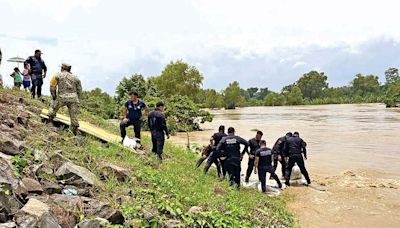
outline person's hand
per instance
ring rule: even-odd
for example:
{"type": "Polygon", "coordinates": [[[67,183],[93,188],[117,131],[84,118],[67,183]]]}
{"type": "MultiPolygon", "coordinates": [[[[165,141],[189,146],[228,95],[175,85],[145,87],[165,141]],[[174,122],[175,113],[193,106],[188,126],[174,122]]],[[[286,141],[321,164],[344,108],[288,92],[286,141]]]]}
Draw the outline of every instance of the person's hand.
{"type": "Polygon", "coordinates": [[[254,158],[254,155],[249,155],[249,158],[252,159],[254,158]]]}
{"type": "Polygon", "coordinates": [[[127,124],[129,120],[128,118],[124,118],[123,121],[124,124],[127,124]]]}
{"type": "Polygon", "coordinates": [[[307,160],[307,156],[304,156],[305,160],[307,160]]]}
{"type": "Polygon", "coordinates": [[[46,73],[44,73],[43,76],[43,78],[46,78],[46,73]]]}
{"type": "Polygon", "coordinates": [[[170,139],[170,135],[167,135],[167,139],[170,139]]]}
{"type": "Polygon", "coordinates": [[[254,174],[257,174],[257,170],[255,168],[254,170],[254,174]]]}
{"type": "Polygon", "coordinates": [[[278,155],[278,161],[281,161],[282,159],[281,155],[278,155]]]}

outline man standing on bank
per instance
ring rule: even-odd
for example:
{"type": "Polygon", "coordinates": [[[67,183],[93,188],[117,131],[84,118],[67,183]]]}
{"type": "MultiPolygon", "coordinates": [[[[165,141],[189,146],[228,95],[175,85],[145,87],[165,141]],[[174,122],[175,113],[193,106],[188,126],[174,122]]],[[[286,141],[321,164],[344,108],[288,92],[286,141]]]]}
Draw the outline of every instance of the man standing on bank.
{"type": "Polygon", "coordinates": [[[307,185],[311,183],[308,172],[306,170],[302,154],[304,154],[304,157],[307,161],[307,157],[306,144],[299,136],[299,132],[294,132],[292,137],[288,138],[285,145],[285,149],[283,150],[287,151],[286,157],[287,156],[289,157],[288,162],[286,176],[286,180],[285,184],[290,187],[290,178],[292,170],[292,169],[296,163],[300,169],[301,172],[304,176],[307,182],[307,185]]]}
{"type": "Polygon", "coordinates": [[[162,153],[163,155],[163,149],[165,140],[165,136],[166,134],[168,140],[170,138],[165,118],[163,114],[164,109],[164,105],[161,101],[156,104],[156,108],[155,110],[150,112],[148,116],[148,124],[151,132],[152,146],[152,152],[156,153],[158,157],[159,160],[163,160],[162,153]]]}
{"type": "Polygon", "coordinates": [[[74,135],[77,135],[79,126],[78,120],[80,100],[82,92],[81,82],[75,75],[71,73],[71,65],[63,63],[61,66],[61,72],[54,75],[50,82],[50,90],[53,101],[48,114],[49,118],[48,123],[52,124],[57,112],[61,107],[66,106],[68,107],[70,117],[71,121],[71,129],[74,135]]]}
{"type": "Polygon", "coordinates": [[[32,98],[35,98],[36,94],[39,99],[41,96],[41,89],[43,84],[43,80],[46,76],[47,70],[47,68],[44,62],[41,57],[42,53],[40,50],[35,50],[35,54],[34,56],[30,56],[25,62],[26,65],[27,63],[30,67],[29,73],[31,76],[32,82],[32,86],[31,90],[32,94],[32,98]]]}
{"type": "Polygon", "coordinates": [[[124,119],[123,120],[120,124],[120,128],[122,140],[122,143],[127,133],[126,132],[126,128],[132,125],[133,125],[135,136],[140,142],[141,136],[142,114],[142,110],[145,110],[145,116],[148,112],[148,109],[146,105],[142,100],[138,98],[138,93],[136,92],[129,92],[130,100],[128,100],[125,104],[125,106],[123,114],[124,119]]]}
{"type": "Polygon", "coordinates": [[[230,184],[232,186],[236,185],[239,190],[240,186],[240,182],[241,162],[243,155],[248,149],[249,143],[241,137],[235,135],[235,129],[231,126],[228,130],[228,136],[222,138],[217,147],[216,151],[219,153],[222,151],[224,151],[226,155],[226,159],[225,164],[228,174],[229,174],[230,184]],[[245,146],[241,155],[240,148],[241,143],[245,146]]]}
{"type": "Polygon", "coordinates": [[[245,182],[248,183],[249,181],[249,179],[253,170],[255,158],[255,153],[260,147],[260,142],[262,138],[263,134],[263,132],[259,131],[257,131],[256,137],[249,140],[250,152],[247,154],[249,155],[248,166],[245,178],[245,182]]]}

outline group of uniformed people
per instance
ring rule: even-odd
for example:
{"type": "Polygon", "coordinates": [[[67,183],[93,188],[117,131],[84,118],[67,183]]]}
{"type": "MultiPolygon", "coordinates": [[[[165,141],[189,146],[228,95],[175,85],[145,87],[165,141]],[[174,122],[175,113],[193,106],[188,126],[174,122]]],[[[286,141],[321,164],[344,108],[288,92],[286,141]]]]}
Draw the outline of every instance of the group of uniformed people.
{"type": "Polygon", "coordinates": [[[256,136],[248,141],[236,135],[233,127],[228,128],[227,134],[225,134],[225,126],[220,126],[218,132],[213,135],[210,140],[210,144],[204,147],[202,154],[196,165],[197,169],[206,159],[207,161],[204,170],[206,174],[213,163],[216,165],[218,176],[224,179],[228,172],[230,184],[239,188],[240,185],[241,162],[246,152],[248,155],[248,166],[245,175],[245,182],[249,182],[250,177],[253,171],[257,174],[261,185],[262,191],[266,192],[267,172],[277,183],[279,188],[282,188],[282,184],[275,172],[279,162],[281,165],[282,176],[285,180],[285,185],[290,187],[290,178],[293,167],[297,164],[309,185],[311,182],[307,171],[303,159],[307,159],[306,143],[299,136],[298,132],[293,133],[289,132],[284,136],[279,138],[275,143],[272,149],[267,147],[266,141],[262,139],[264,132],[257,131],[256,136]],[[245,146],[241,151],[241,145],[245,146]]]}

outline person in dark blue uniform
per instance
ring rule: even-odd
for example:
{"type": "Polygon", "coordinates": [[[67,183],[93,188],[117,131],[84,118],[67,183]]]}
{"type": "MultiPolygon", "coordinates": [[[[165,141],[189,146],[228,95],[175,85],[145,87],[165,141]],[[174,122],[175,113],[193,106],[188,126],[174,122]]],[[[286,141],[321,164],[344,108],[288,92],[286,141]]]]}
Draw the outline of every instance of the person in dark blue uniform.
{"type": "Polygon", "coordinates": [[[291,132],[287,132],[285,136],[280,137],[275,143],[272,149],[273,149],[273,154],[277,155],[278,156],[274,156],[274,167],[275,173],[278,165],[278,161],[281,165],[281,169],[283,179],[284,178],[286,177],[286,169],[287,163],[285,157],[287,157],[285,154],[284,147],[286,142],[288,138],[292,137],[292,133],[291,132]]]}
{"type": "MultiPolygon", "coordinates": [[[[210,144],[203,148],[202,154],[201,155],[201,159],[200,157],[196,164],[196,168],[199,168],[202,163],[208,158],[213,151],[215,151],[216,146],[214,146],[214,142],[212,137],[210,140],[210,144]]],[[[221,176],[221,169],[220,164],[218,160],[219,159],[216,159],[213,161],[217,168],[217,172],[219,177],[221,176]]],[[[208,163],[206,163],[206,167],[207,165],[209,169],[210,166],[212,166],[208,163]]],[[[205,171],[207,174],[208,169],[207,169],[205,171]]]]}
{"type": "Polygon", "coordinates": [[[30,56],[25,62],[24,64],[28,64],[30,66],[29,71],[30,76],[31,74],[32,84],[31,92],[32,94],[32,98],[34,99],[36,95],[39,99],[41,96],[43,81],[43,80],[46,76],[47,72],[47,67],[45,63],[41,57],[42,53],[40,50],[35,50],[35,52],[34,56],[30,56]]]}
{"type": "Polygon", "coordinates": [[[145,114],[149,113],[148,112],[148,109],[145,103],[140,99],[138,99],[138,93],[136,92],[129,92],[130,100],[128,100],[125,104],[125,106],[123,114],[124,118],[122,122],[120,124],[120,128],[122,140],[123,141],[127,133],[126,132],[126,128],[132,125],[133,125],[135,136],[140,142],[141,136],[142,115],[142,111],[145,110],[145,114]]]}
{"type": "Polygon", "coordinates": [[[150,112],[148,116],[148,122],[151,133],[152,145],[152,152],[156,153],[160,161],[161,160],[162,160],[163,149],[165,140],[165,136],[166,134],[168,140],[170,138],[165,118],[163,114],[164,109],[164,105],[161,101],[156,104],[156,108],[155,110],[150,112]]]}
{"type": "Polygon", "coordinates": [[[290,183],[289,183],[292,170],[293,167],[296,163],[300,169],[301,172],[309,185],[311,182],[307,170],[306,170],[303,158],[304,153],[304,157],[307,161],[307,156],[306,143],[299,137],[299,133],[298,132],[294,132],[292,137],[288,138],[285,144],[285,149],[283,150],[287,151],[288,161],[286,176],[286,180],[285,184],[290,187],[290,183]]]}
{"type": "Polygon", "coordinates": [[[260,149],[258,149],[255,153],[255,157],[254,172],[256,175],[258,171],[259,180],[261,183],[262,191],[266,193],[266,175],[268,171],[274,179],[277,183],[279,188],[282,188],[282,185],[278,177],[275,173],[272,163],[273,157],[272,159],[273,154],[271,149],[267,147],[266,146],[266,142],[265,140],[261,140],[260,145],[260,149]]]}
{"type": "Polygon", "coordinates": [[[226,170],[224,166],[224,161],[226,160],[221,160],[221,156],[223,156],[223,151],[219,152],[220,153],[216,152],[216,148],[219,143],[223,137],[227,136],[225,133],[225,126],[221,125],[222,126],[219,126],[218,132],[213,134],[211,137],[212,142],[213,146],[213,150],[208,157],[207,162],[204,169],[205,173],[207,173],[212,164],[215,164],[217,168],[218,176],[221,177],[221,166],[222,168],[222,177],[224,178],[226,174],[226,170]]]}
{"type": "Polygon", "coordinates": [[[249,143],[241,137],[235,135],[235,131],[233,127],[228,128],[228,136],[223,137],[216,148],[216,152],[219,153],[223,150],[226,156],[225,166],[227,171],[229,175],[230,185],[232,186],[236,185],[239,190],[240,184],[241,162],[243,155],[248,149],[249,143]],[[240,146],[241,144],[245,146],[242,153],[240,151],[240,146]]]}
{"type": "Polygon", "coordinates": [[[245,178],[245,182],[248,183],[252,172],[254,167],[255,156],[255,152],[260,148],[260,142],[262,138],[263,134],[263,132],[259,131],[257,131],[255,138],[250,139],[248,142],[249,142],[250,152],[248,153],[249,157],[248,162],[248,166],[245,178]]]}

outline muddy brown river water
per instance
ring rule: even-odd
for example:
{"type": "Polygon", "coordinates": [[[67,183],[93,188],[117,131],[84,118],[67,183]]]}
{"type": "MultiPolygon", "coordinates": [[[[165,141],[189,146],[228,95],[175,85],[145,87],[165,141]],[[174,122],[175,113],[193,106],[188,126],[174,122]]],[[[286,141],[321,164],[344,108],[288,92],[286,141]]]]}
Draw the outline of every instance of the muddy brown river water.
{"type": "MultiPolygon", "coordinates": [[[[254,129],[262,130],[270,148],[277,138],[289,131],[299,131],[301,136],[308,144],[308,158],[306,165],[313,180],[327,186],[328,192],[317,192],[308,188],[291,188],[285,191],[296,196],[289,206],[298,219],[301,227],[399,227],[400,217],[400,109],[386,109],[383,104],[345,104],[343,105],[329,105],[278,107],[257,107],[239,108],[235,110],[210,110],[214,115],[214,122],[201,124],[203,131],[190,133],[190,141],[194,143],[207,144],[210,137],[217,129],[219,125],[231,126],[236,129],[237,134],[246,139],[254,137],[255,133],[254,129]]],[[[174,143],[185,145],[186,141],[186,134],[179,134],[171,138],[174,143]]],[[[242,164],[242,174],[248,164],[244,160],[242,164]]]]}

